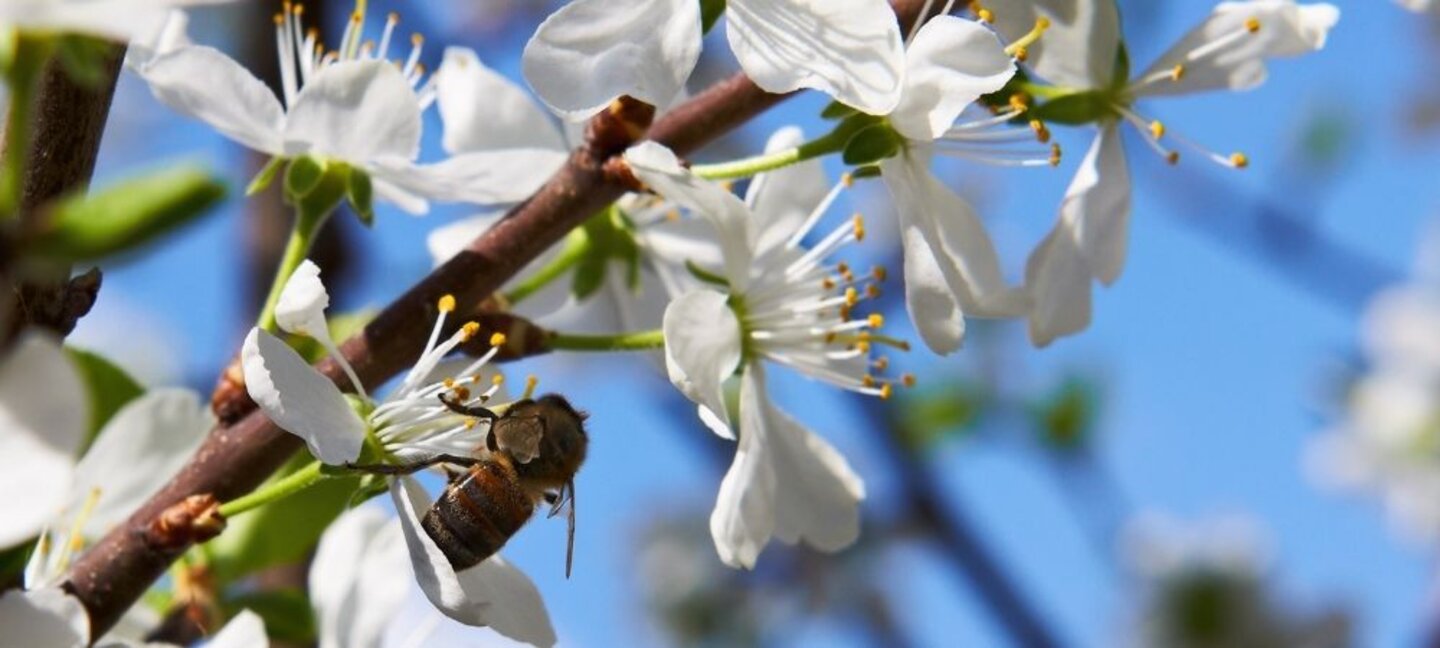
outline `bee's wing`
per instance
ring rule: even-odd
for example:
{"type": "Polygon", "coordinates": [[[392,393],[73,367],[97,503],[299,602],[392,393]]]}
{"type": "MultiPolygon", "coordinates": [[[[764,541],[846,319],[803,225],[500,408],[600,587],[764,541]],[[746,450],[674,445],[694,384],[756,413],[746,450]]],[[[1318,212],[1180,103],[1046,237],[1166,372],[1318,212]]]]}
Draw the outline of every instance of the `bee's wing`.
{"type": "Polygon", "coordinates": [[[539,416],[513,416],[500,419],[493,425],[491,431],[498,448],[505,450],[520,463],[527,463],[539,456],[540,445],[545,427],[544,420],[539,416]]]}

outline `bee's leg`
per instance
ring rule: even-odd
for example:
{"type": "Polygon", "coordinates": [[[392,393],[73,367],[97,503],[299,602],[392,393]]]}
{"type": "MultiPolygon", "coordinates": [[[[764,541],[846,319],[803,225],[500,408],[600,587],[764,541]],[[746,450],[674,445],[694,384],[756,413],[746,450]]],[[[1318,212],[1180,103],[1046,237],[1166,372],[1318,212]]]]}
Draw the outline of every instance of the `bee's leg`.
{"type": "Polygon", "coordinates": [[[407,475],[438,464],[451,464],[469,467],[479,462],[476,458],[445,454],[437,454],[413,463],[400,465],[390,464],[358,464],[348,463],[343,466],[349,469],[364,472],[391,475],[407,475]]]}
{"type": "Polygon", "coordinates": [[[481,405],[466,405],[459,401],[455,400],[445,393],[441,393],[437,397],[447,408],[456,413],[494,421],[500,418],[495,412],[481,405]]]}

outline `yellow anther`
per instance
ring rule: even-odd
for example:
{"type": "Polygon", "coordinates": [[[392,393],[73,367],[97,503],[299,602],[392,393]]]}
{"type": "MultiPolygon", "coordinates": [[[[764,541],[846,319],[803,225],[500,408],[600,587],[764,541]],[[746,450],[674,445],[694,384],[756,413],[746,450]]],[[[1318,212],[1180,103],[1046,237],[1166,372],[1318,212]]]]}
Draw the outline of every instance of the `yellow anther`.
{"type": "Polygon", "coordinates": [[[836,285],[835,281],[832,279],[827,277],[822,280],[821,284],[823,289],[827,291],[835,289],[836,285]]]}
{"type": "Polygon", "coordinates": [[[1011,95],[1007,101],[1012,110],[1023,113],[1029,109],[1031,103],[1031,99],[1029,95],[1025,93],[1018,92],[1011,95]]]}
{"type": "Polygon", "coordinates": [[[467,387],[461,386],[454,389],[454,393],[459,401],[466,401],[470,399],[472,395],[472,393],[467,387]]]}
{"type": "Polygon", "coordinates": [[[854,180],[853,173],[847,172],[842,174],[841,179],[841,183],[844,187],[849,188],[853,186],[854,180]]]}
{"type": "Polygon", "coordinates": [[[872,365],[877,372],[883,372],[887,370],[889,366],[889,359],[885,356],[881,356],[874,361],[872,365]]]}
{"type": "Polygon", "coordinates": [[[853,224],[855,235],[857,241],[863,241],[865,237],[865,229],[863,217],[857,213],[853,218],[853,224]]]}
{"type": "Polygon", "coordinates": [[[1149,128],[1150,133],[1154,139],[1158,140],[1162,138],[1166,132],[1165,127],[1161,121],[1155,120],[1150,123],[1149,128]]]}
{"type": "Polygon", "coordinates": [[[1238,152],[1231,154],[1229,158],[1230,163],[1236,168],[1241,169],[1248,167],[1249,163],[1248,158],[1245,154],[1238,152]]]}
{"type": "Polygon", "coordinates": [[[526,386],[521,398],[524,399],[528,399],[532,397],[538,385],[538,379],[539,378],[532,374],[527,376],[526,381],[526,386]]]}
{"type": "Polygon", "coordinates": [[[394,23],[398,23],[400,19],[399,13],[393,11],[387,14],[387,22],[394,23]]]}
{"type": "Polygon", "coordinates": [[[862,380],[863,387],[871,388],[875,387],[877,383],[876,379],[870,375],[865,375],[862,380]]]}
{"type": "Polygon", "coordinates": [[[732,180],[726,180],[719,183],[721,187],[727,191],[733,191],[735,182],[732,180]]]}
{"type": "Polygon", "coordinates": [[[904,386],[908,388],[912,388],[916,385],[917,381],[916,376],[913,374],[907,373],[902,375],[901,381],[904,386]]]}
{"type": "Polygon", "coordinates": [[[1245,21],[1244,26],[1247,31],[1252,34],[1260,32],[1261,27],[1261,23],[1258,17],[1251,17],[1245,21]]]}
{"type": "Polygon", "coordinates": [[[423,63],[417,63],[415,67],[415,73],[422,76],[426,73],[427,69],[423,63]]]}
{"type": "Polygon", "coordinates": [[[418,33],[413,33],[411,36],[411,41],[412,45],[418,47],[423,43],[424,39],[423,35],[418,33]]]}
{"type": "Polygon", "coordinates": [[[451,294],[446,294],[439,298],[437,305],[438,310],[443,313],[453,312],[456,307],[456,298],[451,294]]]}
{"type": "Polygon", "coordinates": [[[672,209],[665,211],[665,218],[670,221],[677,221],[680,219],[681,215],[678,209],[672,209]]]}
{"type": "Polygon", "coordinates": [[[273,15],[273,20],[276,26],[284,25],[285,17],[282,13],[277,13],[273,15]]]}
{"type": "Polygon", "coordinates": [[[1171,80],[1177,82],[1181,80],[1184,77],[1186,69],[1183,64],[1176,64],[1172,69],[1170,75],[1171,80]]]}
{"type": "Polygon", "coordinates": [[[859,351],[863,355],[869,355],[871,348],[871,342],[864,340],[860,340],[855,343],[855,349],[859,351]]]}
{"type": "Polygon", "coordinates": [[[883,266],[877,265],[872,268],[871,275],[878,282],[882,282],[886,280],[887,276],[887,269],[883,266]]]}
{"type": "Polygon", "coordinates": [[[852,310],[852,306],[846,305],[842,305],[839,309],[839,319],[843,321],[849,321],[851,318],[852,310]]]}
{"type": "Polygon", "coordinates": [[[298,17],[302,15],[304,11],[304,4],[295,3],[292,8],[292,12],[298,17]]]}
{"type": "Polygon", "coordinates": [[[881,290],[877,285],[873,284],[866,285],[865,291],[867,298],[875,299],[881,296],[881,290]]]}
{"type": "Polygon", "coordinates": [[[1041,121],[1037,119],[1033,119],[1029,121],[1029,126],[1035,133],[1038,141],[1042,143],[1049,143],[1051,137],[1051,133],[1046,125],[1041,121]]]}
{"type": "Polygon", "coordinates": [[[1029,47],[1041,38],[1050,25],[1050,21],[1042,16],[1037,18],[1032,29],[1005,48],[1006,54],[1023,61],[1029,47]]]}
{"type": "Polygon", "coordinates": [[[893,384],[887,383],[880,387],[879,397],[883,400],[888,400],[893,394],[893,384]]]}
{"type": "Polygon", "coordinates": [[[480,325],[473,321],[471,321],[464,324],[461,329],[461,341],[464,342],[470,340],[480,332],[480,325]]]}
{"type": "Polygon", "coordinates": [[[1056,143],[1051,145],[1051,150],[1048,162],[1052,167],[1057,166],[1060,164],[1062,157],[1062,150],[1059,144],[1056,143]]]}
{"type": "Polygon", "coordinates": [[[1026,62],[1028,58],[1028,48],[1021,46],[1014,49],[1013,57],[1020,62],[1026,62]]]}
{"type": "Polygon", "coordinates": [[[859,303],[859,295],[857,290],[852,286],[846,288],[845,295],[845,305],[848,307],[852,307],[859,303]]]}
{"type": "Polygon", "coordinates": [[[1180,156],[1177,151],[1170,151],[1166,156],[1166,162],[1171,165],[1175,165],[1178,164],[1180,156]]]}
{"type": "Polygon", "coordinates": [[[453,378],[447,377],[442,380],[442,384],[446,389],[450,389],[455,387],[455,382],[453,378]]]}
{"type": "Polygon", "coordinates": [[[882,314],[878,313],[872,313],[867,318],[867,323],[870,328],[882,328],[884,324],[884,318],[882,314]]]}
{"type": "Polygon", "coordinates": [[[351,14],[350,22],[358,24],[363,21],[363,14],[358,11],[351,14]]]}
{"type": "Polygon", "coordinates": [[[504,381],[504,374],[496,374],[491,378],[492,385],[501,385],[504,381]]]}
{"type": "Polygon", "coordinates": [[[478,424],[478,419],[474,417],[469,417],[464,420],[463,426],[468,430],[475,428],[478,424]]]}
{"type": "Polygon", "coordinates": [[[508,336],[501,332],[495,332],[490,337],[489,342],[491,347],[499,347],[505,345],[508,336]]]}
{"type": "Polygon", "coordinates": [[[830,333],[826,333],[823,339],[826,344],[830,344],[835,342],[838,336],[835,333],[831,332],[830,333]]]}

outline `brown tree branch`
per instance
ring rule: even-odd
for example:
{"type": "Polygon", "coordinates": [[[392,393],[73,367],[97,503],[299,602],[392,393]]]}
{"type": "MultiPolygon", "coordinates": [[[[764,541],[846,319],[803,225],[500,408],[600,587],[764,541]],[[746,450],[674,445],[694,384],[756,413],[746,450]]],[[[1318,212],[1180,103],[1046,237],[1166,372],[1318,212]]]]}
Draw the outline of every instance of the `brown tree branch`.
{"type": "MultiPolygon", "coordinates": [[[[620,197],[626,188],[606,175],[605,163],[623,151],[623,144],[594,136],[593,123],[591,137],[544,186],[459,254],[435,270],[382,311],[372,323],[341,346],[341,351],[367,386],[374,387],[415,361],[433,320],[437,298],[452,293],[461,304],[479,304],[531,260],[593,214],[620,197]]],[[[255,488],[302,446],[298,438],[275,427],[260,412],[252,412],[234,425],[217,427],[178,475],[125,522],[104,537],[74,565],[64,586],[88,609],[93,636],[102,636],[186,548],[148,544],[142,531],[164,510],[192,494],[208,493],[226,502],[255,488]]],[[[685,155],[783,100],[785,96],[766,94],[740,74],[711,87],[669,113],[651,128],[650,137],[685,155]]],[[[920,0],[895,1],[902,26],[910,23],[922,4],[920,0]]],[[[340,385],[346,384],[335,362],[327,360],[317,366],[340,385]]]]}

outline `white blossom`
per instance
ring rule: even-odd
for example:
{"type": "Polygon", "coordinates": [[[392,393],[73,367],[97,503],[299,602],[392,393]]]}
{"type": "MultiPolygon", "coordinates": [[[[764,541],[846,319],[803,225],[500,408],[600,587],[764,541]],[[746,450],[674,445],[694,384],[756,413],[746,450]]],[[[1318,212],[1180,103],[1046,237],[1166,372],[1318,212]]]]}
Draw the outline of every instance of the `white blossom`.
{"type": "Polygon", "coordinates": [[[721,559],[729,565],[751,568],[772,536],[791,544],[803,541],[821,550],[836,551],[852,543],[859,534],[858,502],[865,495],[862,482],[835,448],[772,405],[766,395],[766,362],[788,366],[808,376],[855,392],[888,397],[893,383],[875,375],[884,369],[885,360],[871,361],[872,344],[905,345],[876,331],[884,322],[878,314],[855,318],[854,309],[867,291],[857,283],[855,273],[843,264],[829,265],[824,260],[841,247],[864,236],[863,222],[852,218],[807,250],[799,244],[825,213],[839,186],[800,221],[755,211],[729,192],[689,173],[667,149],[648,142],[632,148],[624,156],[635,175],[667,199],[704,218],[715,229],[723,256],[718,278],[725,285],[694,289],[673,301],[664,317],[667,367],[672,383],[697,405],[699,417],[718,435],[739,440],[736,456],[721,485],[710,527],[721,559]],[[738,420],[732,420],[724,402],[723,383],[737,372],[741,375],[738,420]]]}
{"type": "Polygon", "coordinates": [[[1169,130],[1165,125],[1138,112],[1134,102],[1146,98],[1225,89],[1242,92],[1264,82],[1267,59],[1296,56],[1323,48],[1328,30],[1338,21],[1339,9],[1324,3],[1300,5],[1290,0],[1256,0],[1219,3],[1212,14],[1148,67],[1128,80],[1115,78],[1121,46],[1118,15],[1111,0],[1081,3],[1071,11],[1061,11],[1051,2],[1037,0],[1018,4],[1054,21],[1042,42],[1050,41],[1035,53],[1037,73],[1071,89],[1101,91],[1108,104],[1096,137],[1064,197],[1056,225],[1033,252],[1026,266],[1026,285],[1032,295],[1029,336],[1040,347],[1059,337],[1084,329],[1090,320],[1092,278],[1108,285],[1118,278],[1125,260],[1130,206],[1130,178],[1118,131],[1121,124],[1131,124],[1157,154],[1174,164],[1181,155],[1165,143],[1172,140],[1219,164],[1239,168],[1249,164],[1244,154],[1219,155],[1169,130]]]}
{"type": "MultiPolygon", "coordinates": [[[[324,463],[341,466],[359,461],[367,435],[372,435],[387,456],[402,464],[441,454],[468,456],[483,451],[488,422],[454,412],[439,399],[444,394],[467,406],[491,402],[502,389],[498,373],[487,379],[481,373],[505,341],[500,333],[491,337],[491,350],[474,361],[441,362],[456,346],[480,333],[472,321],[442,341],[440,334],[456,302],[448,295],[439,300],[435,325],[417,363],[383,402],[371,401],[347,361],[330,338],[324,313],[330,301],[315,264],[305,260],[284,286],[275,313],[280,329],[316,339],[350,378],[368,413],[361,417],[338,387],[272,334],[255,327],[246,338],[241,354],[247,391],[277,426],[304,439],[312,454],[324,463]]],[[[457,571],[420,526],[420,519],[431,506],[430,498],[412,477],[391,479],[391,493],[399,512],[415,575],[426,597],[444,614],[467,625],[485,625],[516,639],[544,647],[556,641],[540,596],[528,578],[497,555],[469,569],[457,571]]]]}
{"type": "MultiPolygon", "coordinates": [[[[663,108],[680,93],[699,57],[702,31],[699,3],[692,0],[573,0],[542,23],[524,50],[524,76],[546,104],[565,118],[576,121],[591,116],[623,94],[663,108]]],[[[805,88],[820,90],[862,111],[877,114],[888,112],[898,100],[902,61],[898,25],[889,4],[881,0],[730,0],[725,7],[727,39],[742,69],[761,89],[779,94],[805,88]]]]}
{"type": "Polygon", "coordinates": [[[526,149],[474,152],[427,164],[419,163],[422,111],[434,101],[437,89],[419,62],[424,40],[417,34],[410,39],[411,50],[401,63],[388,58],[399,17],[391,13],[376,46],[362,43],[365,15],[354,13],[337,49],[326,51],[314,31],[302,33],[302,5],[287,3],[275,18],[282,91],[280,98],[235,60],[211,47],[191,44],[172,29],[162,30],[163,43],[139,42],[141,55],[129,57],[130,68],[148,83],[156,98],[176,111],[208,123],[225,136],[253,150],[281,159],[305,155],[348,165],[369,175],[376,196],[413,214],[426,213],[430,200],[484,204],[515,202],[529,195],[539,185],[528,171],[531,163],[548,158],[548,152],[526,149]]]}

